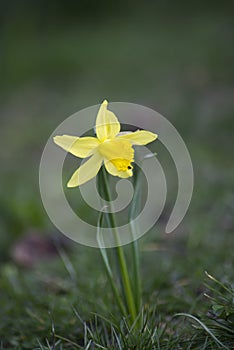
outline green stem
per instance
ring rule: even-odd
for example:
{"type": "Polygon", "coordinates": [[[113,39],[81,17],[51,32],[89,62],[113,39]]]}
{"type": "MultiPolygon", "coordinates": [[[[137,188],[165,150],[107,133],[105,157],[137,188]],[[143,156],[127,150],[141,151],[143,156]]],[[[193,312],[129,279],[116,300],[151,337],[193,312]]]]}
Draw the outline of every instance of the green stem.
{"type": "Polygon", "coordinates": [[[116,248],[120,269],[122,282],[125,294],[128,310],[129,311],[132,323],[136,320],[137,315],[136,306],[135,304],[131,286],[128,272],[125,258],[122,246],[121,245],[118,234],[117,227],[114,214],[113,214],[111,206],[111,197],[110,193],[106,174],[105,169],[103,169],[103,175],[105,187],[106,197],[110,204],[111,211],[109,214],[111,225],[115,235],[116,243],[116,248]]]}
{"type": "MultiPolygon", "coordinates": [[[[105,249],[100,246],[100,250],[101,254],[103,260],[107,275],[113,291],[115,297],[120,310],[124,317],[125,316],[127,319],[127,312],[117,288],[115,284],[114,278],[112,274],[112,273],[108,259],[105,249]]],[[[98,241],[100,244],[99,240],[99,236],[100,237],[99,231],[101,227],[101,216],[99,222],[98,227],[98,231],[97,233],[98,241]]]]}
{"type": "Polygon", "coordinates": [[[139,247],[137,236],[137,229],[135,225],[134,224],[134,219],[138,209],[140,197],[140,188],[141,190],[140,183],[140,175],[138,170],[135,174],[135,178],[134,184],[135,182],[134,196],[132,200],[132,204],[129,217],[131,230],[133,241],[131,245],[134,263],[133,264],[134,284],[134,288],[135,300],[137,312],[139,315],[142,304],[142,300],[141,297],[142,293],[141,288],[140,264],[140,260],[139,247]]]}
{"type": "Polygon", "coordinates": [[[123,284],[125,292],[126,299],[127,301],[128,307],[131,317],[132,322],[134,322],[137,316],[136,308],[133,295],[129,277],[128,273],[125,259],[122,247],[118,245],[117,250],[119,260],[122,277],[123,284]]]}
{"type": "MultiPolygon", "coordinates": [[[[142,303],[141,296],[141,285],[140,268],[139,249],[139,247],[138,240],[134,240],[132,244],[132,251],[134,263],[133,262],[134,272],[133,270],[134,276],[134,284],[135,298],[136,308],[137,314],[139,314],[141,307],[142,303]]],[[[135,237],[134,230],[134,228],[131,228],[133,237],[135,237]]]]}

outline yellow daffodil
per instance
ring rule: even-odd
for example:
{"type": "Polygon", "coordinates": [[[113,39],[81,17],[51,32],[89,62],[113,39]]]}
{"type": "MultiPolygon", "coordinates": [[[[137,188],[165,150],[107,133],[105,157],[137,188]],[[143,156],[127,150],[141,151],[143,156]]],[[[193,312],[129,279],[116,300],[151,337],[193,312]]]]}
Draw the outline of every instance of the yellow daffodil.
{"type": "Polygon", "coordinates": [[[112,175],[121,177],[119,178],[127,178],[132,176],[132,162],[134,162],[134,152],[133,145],[145,145],[153,141],[157,138],[157,135],[148,131],[140,130],[133,132],[128,132],[120,133],[120,124],[115,114],[107,109],[108,102],[105,100],[101,105],[96,118],[96,137],[80,137],[67,135],[57,136],[54,137],[54,142],[68,152],[80,158],[85,158],[90,157],[87,161],[76,170],[67,184],[68,187],[74,187],[82,185],[96,176],[104,161],[105,169],[112,175]]]}

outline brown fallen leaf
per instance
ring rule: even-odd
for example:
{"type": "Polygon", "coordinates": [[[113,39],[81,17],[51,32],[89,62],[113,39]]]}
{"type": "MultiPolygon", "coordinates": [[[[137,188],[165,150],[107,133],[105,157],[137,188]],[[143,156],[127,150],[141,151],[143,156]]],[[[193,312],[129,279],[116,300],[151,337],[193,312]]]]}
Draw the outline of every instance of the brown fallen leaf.
{"type": "Polygon", "coordinates": [[[38,263],[44,260],[49,260],[53,258],[58,255],[58,251],[57,247],[61,246],[64,248],[68,248],[70,242],[67,238],[60,234],[49,235],[39,231],[39,230],[32,229],[26,234],[18,239],[13,246],[11,250],[11,256],[14,262],[21,266],[28,267],[33,267],[38,263]]]}

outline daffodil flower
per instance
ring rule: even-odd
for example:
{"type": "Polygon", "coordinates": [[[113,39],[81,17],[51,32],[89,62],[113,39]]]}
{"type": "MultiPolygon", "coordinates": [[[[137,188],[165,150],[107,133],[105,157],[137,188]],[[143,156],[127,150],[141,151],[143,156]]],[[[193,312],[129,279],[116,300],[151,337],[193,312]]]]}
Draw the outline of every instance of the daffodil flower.
{"type": "Polygon", "coordinates": [[[151,132],[142,130],[138,130],[134,132],[128,132],[120,133],[121,126],[115,114],[107,109],[108,102],[105,100],[101,105],[97,115],[95,131],[97,137],[80,137],[67,135],[57,136],[54,137],[54,142],[68,152],[80,158],[85,158],[90,157],[87,161],[76,170],[70,179],[67,185],[69,187],[74,187],[82,185],[96,176],[104,162],[105,168],[111,175],[120,177],[121,178],[127,178],[133,175],[132,169],[133,169],[132,163],[134,162],[134,152],[133,145],[145,145],[153,141],[157,138],[157,135],[151,132]]]}

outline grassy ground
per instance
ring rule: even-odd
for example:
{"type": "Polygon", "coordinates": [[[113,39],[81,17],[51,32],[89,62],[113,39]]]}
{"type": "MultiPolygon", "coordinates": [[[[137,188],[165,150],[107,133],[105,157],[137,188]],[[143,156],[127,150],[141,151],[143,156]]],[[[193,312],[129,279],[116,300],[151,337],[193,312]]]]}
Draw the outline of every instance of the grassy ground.
{"type": "MultiPolygon", "coordinates": [[[[80,15],[79,20],[58,20],[47,18],[45,24],[33,8],[26,13],[24,7],[9,11],[4,18],[2,29],[4,48],[0,86],[1,92],[1,145],[0,232],[1,236],[0,255],[0,341],[1,349],[82,349],[234,349],[233,334],[233,285],[234,203],[233,191],[234,165],[232,159],[234,122],[233,83],[234,74],[233,65],[234,51],[232,43],[233,28],[231,5],[208,8],[182,8],[147,5],[134,9],[128,4],[124,12],[119,8],[115,13],[109,8],[98,12],[86,20],[80,15]],[[33,230],[52,237],[54,230],[41,204],[38,185],[38,169],[41,153],[48,136],[64,118],[82,108],[100,102],[105,98],[114,101],[129,101],[152,107],[168,118],[176,127],[184,139],[191,154],[195,176],[195,185],[193,199],[187,216],[174,234],[167,236],[163,233],[164,221],[171,209],[176,181],[169,177],[169,196],[164,213],[164,217],[154,229],[141,240],[143,288],[145,307],[144,315],[148,325],[145,332],[133,335],[122,321],[113,301],[98,251],[74,244],[65,254],[60,248],[60,255],[49,259],[49,264],[43,257],[32,268],[21,268],[11,257],[11,251],[18,238],[33,230]],[[205,271],[230,287],[226,290],[218,283],[206,276],[205,271]],[[183,316],[172,317],[177,313],[186,313],[196,316],[196,321],[183,316]],[[112,326],[94,313],[113,320],[112,326]],[[205,292],[214,299],[205,297],[205,292]]],[[[164,168],[175,173],[167,153],[159,144],[157,154],[164,168]]]]}

